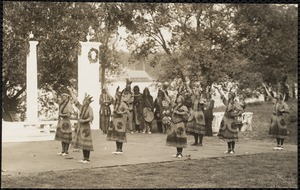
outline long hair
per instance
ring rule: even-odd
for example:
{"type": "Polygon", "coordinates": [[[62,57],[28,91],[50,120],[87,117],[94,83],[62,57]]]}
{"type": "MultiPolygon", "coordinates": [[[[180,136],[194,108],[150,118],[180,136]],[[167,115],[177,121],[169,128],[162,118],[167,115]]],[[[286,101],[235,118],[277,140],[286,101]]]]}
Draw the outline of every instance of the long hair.
{"type": "Polygon", "coordinates": [[[151,96],[149,89],[146,87],[143,92],[143,96],[146,98],[150,96],[151,96]]]}
{"type": "Polygon", "coordinates": [[[133,87],[133,90],[134,94],[138,94],[140,91],[139,87],[137,85],[133,87]]]}

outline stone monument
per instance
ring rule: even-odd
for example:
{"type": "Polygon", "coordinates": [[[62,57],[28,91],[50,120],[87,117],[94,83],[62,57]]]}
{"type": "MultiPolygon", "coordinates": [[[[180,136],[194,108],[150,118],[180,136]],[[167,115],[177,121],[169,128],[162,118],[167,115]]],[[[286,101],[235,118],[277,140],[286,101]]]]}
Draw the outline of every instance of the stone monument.
{"type": "MultiPolygon", "coordinates": [[[[28,124],[35,125],[38,121],[38,99],[37,80],[38,82],[37,73],[37,47],[38,41],[34,41],[30,40],[29,42],[30,46],[29,53],[27,56],[26,75],[26,96],[27,100],[26,105],[27,103],[26,117],[26,121],[28,124]]],[[[33,38],[33,34],[31,32],[30,36],[31,40],[33,38]]]]}
{"type": "Polygon", "coordinates": [[[99,102],[100,91],[101,85],[100,87],[99,72],[99,50],[101,43],[99,42],[91,42],[89,41],[90,37],[88,34],[87,38],[88,42],[80,42],[81,46],[81,51],[79,55],[78,56],[78,99],[81,103],[84,98],[85,94],[86,93],[92,96],[94,101],[90,104],[93,110],[94,115],[94,119],[91,126],[92,129],[99,129],[99,111],[100,107],[99,102]]]}

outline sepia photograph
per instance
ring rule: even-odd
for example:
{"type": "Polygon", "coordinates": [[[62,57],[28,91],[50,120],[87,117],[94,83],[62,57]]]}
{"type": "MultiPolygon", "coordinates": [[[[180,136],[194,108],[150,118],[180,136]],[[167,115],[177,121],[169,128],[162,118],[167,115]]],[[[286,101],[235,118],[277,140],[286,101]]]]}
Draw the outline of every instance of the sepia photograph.
{"type": "Polygon", "coordinates": [[[298,4],[244,3],[203,3],[121,2],[7,1],[2,1],[2,97],[1,188],[60,189],[136,189],[263,188],[298,189],[298,4]]]}

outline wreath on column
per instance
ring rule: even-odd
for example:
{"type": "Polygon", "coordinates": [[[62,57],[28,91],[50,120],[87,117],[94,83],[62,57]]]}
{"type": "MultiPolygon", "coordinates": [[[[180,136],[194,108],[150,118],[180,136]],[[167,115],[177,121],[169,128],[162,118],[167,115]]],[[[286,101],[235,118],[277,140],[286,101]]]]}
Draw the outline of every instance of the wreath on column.
{"type": "Polygon", "coordinates": [[[96,63],[98,59],[98,50],[94,48],[91,48],[88,54],[88,59],[90,62],[91,63],[96,63]],[[92,57],[93,53],[95,55],[96,56],[92,57]]]}

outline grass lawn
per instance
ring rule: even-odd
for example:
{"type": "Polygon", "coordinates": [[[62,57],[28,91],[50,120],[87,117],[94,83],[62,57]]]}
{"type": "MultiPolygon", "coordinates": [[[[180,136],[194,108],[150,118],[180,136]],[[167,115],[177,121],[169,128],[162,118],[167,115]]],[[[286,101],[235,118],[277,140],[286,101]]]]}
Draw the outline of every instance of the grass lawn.
{"type": "Polygon", "coordinates": [[[182,160],[160,163],[153,163],[101,168],[81,169],[52,172],[44,172],[27,175],[21,175],[16,177],[8,176],[2,176],[2,188],[26,188],[30,187],[41,188],[131,188],[218,188],[222,187],[227,188],[233,187],[238,188],[248,188],[252,187],[263,188],[296,188],[298,176],[297,169],[297,152],[281,152],[277,152],[260,154],[214,158],[197,160],[182,160]]]}
{"type": "MultiPolygon", "coordinates": [[[[271,116],[273,110],[273,106],[272,102],[254,102],[252,103],[248,103],[246,108],[245,111],[248,112],[253,112],[252,125],[252,131],[246,131],[242,133],[238,133],[240,138],[245,138],[257,140],[270,141],[274,141],[275,143],[275,139],[270,137],[268,134],[270,124],[271,116]]],[[[298,104],[297,100],[293,99],[290,99],[287,103],[290,108],[290,112],[288,121],[287,125],[289,130],[290,130],[290,135],[286,138],[285,143],[294,144],[298,144],[298,123],[297,125],[298,117],[298,104]]],[[[225,107],[224,106],[222,107],[216,108],[215,107],[214,112],[221,112],[225,111],[225,107]]]]}

